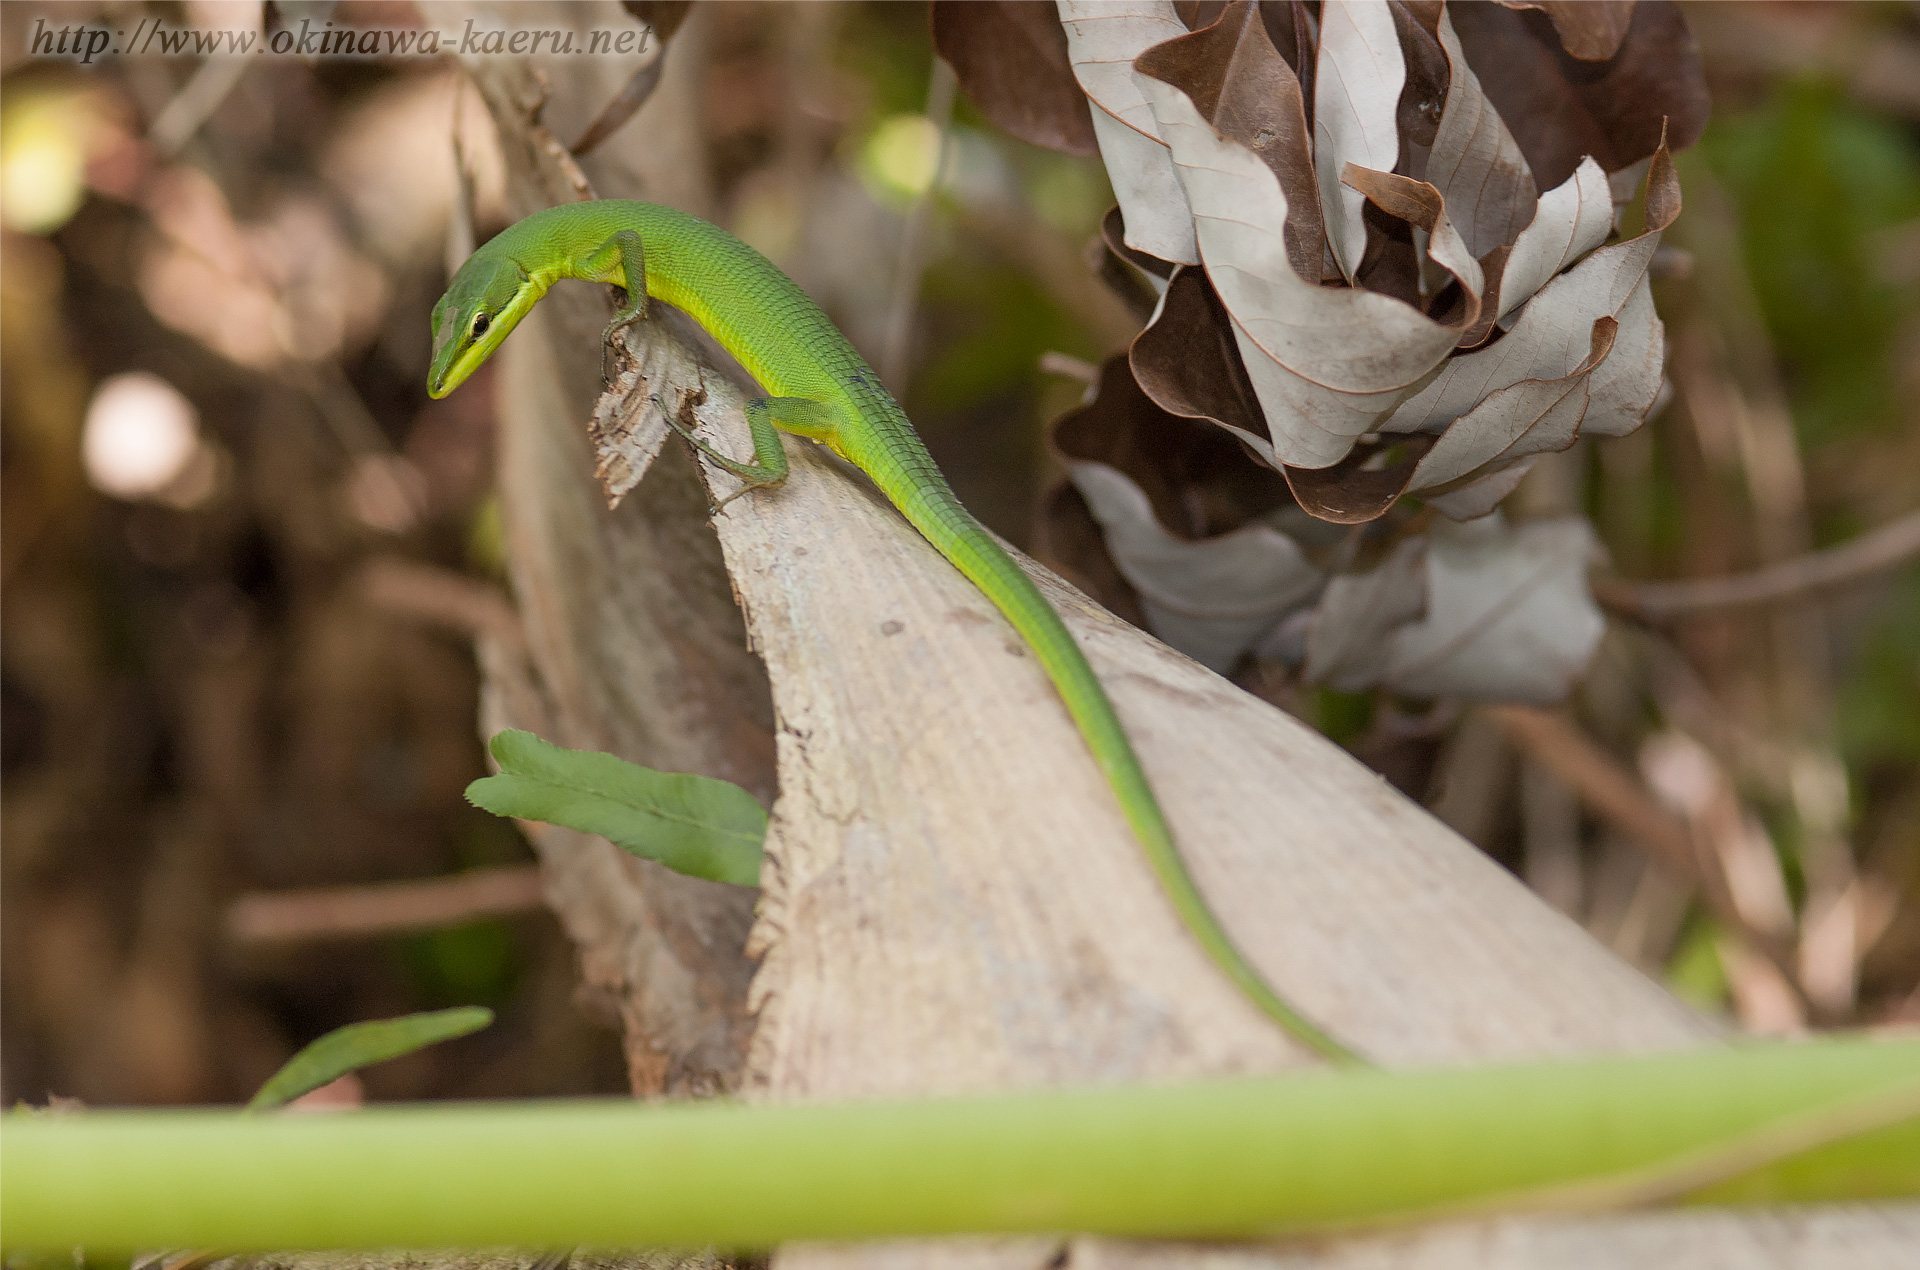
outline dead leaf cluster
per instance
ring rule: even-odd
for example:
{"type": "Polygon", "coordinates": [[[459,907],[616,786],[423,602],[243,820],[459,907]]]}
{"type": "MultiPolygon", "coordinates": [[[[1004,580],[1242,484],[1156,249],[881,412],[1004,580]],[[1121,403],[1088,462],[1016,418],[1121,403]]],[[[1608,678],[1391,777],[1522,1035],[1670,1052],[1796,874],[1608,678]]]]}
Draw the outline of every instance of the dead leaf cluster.
{"type": "Polygon", "coordinates": [[[1107,251],[1151,277],[1159,302],[1114,375],[1055,431],[1056,450],[1155,632],[1220,670],[1253,651],[1302,667],[1309,681],[1437,695],[1544,701],[1564,695],[1597,641],[1601,621],[1583,580],[1594,546],[1584,526],[1409,528],[1406,498],[1462,523],[1488,516],[1543,454],[1636,429],[1663,398],[1665,333],[1649,292],[1649,265],[1681,202],[1670,153],[1700,136],[1707,102],[1698,53],[1678,11],[1668,3],[1440,3],[1423,0],[1213,4],[1060,2],[1057,33],[1039,4],[935,5],[935,39],[980,109],[1024,139],[1076,153],[1096,143],[1119,201],[1104,227],[1107,251]],[[1327,543],[1305,519],[1367,528],[1327,543]],[[1543,594],[1540,567],[1564,571],[1543,594]]]}

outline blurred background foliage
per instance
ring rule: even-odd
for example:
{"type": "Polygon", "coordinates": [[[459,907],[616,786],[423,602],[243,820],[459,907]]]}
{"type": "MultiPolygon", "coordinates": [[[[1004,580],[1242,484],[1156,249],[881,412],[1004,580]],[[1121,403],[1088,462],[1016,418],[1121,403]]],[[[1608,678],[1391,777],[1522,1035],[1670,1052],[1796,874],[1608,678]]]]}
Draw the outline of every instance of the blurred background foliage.
{"type": "MultiPolygon", "coordinates": [[[[367,1097],[604,1093],[627,1083],[605,1004],[580,995],[570,945],[541,904],[526,845],[459,795],[483,769],[470,636],[500,599],[486,380],[441,403],[424,397],[428,309],[444,284],[458,130],[484,235],[499,228],[500,168],[481,111],[442,59],[259,61],[224,85],[194,58],[105,58],[90,66],[31,54],[35,23],[274,24],[288,15],[256,4],[80,4],[0,8],[0,569],[0,741],[5,741],[0,830],[0,1097],[125,1102],[239,1101],[304,1041],[346,1022],[456,1004],[495,1006],[495,1028],[367,1073],[367,1097]]],[[[1441,815],[1618,951],[1699,1004],[1756,1031],[1920,1020],[1920,571],[1910,566],[1819,599],[1659,625],[1617,618],[1574,701],[1545,728],[1507,712],[1299,689],[1279,667],[1245,665],[1238,680],[1315,723],[1441,815]],[[1728,894],[1717,906],[1635,839],[1632,814],[1665,818],[1728,894]],[[1624,819],[1567,778],[1573,759],[1599,765],[1633,805],[1624,819]]],[[[1834,545],[1920,506],[1920,6],[1731,3],[1688,7],[1715,94],[1714,122],[1680,165],[1687,204],[1657,296],[1669,330],[1674,401],[1639,433],[1544,462],[1509,504],[1513,516],[1586,510],[1625,579],[1713,577],[1834,545]]],[[[674,48],[697,68],[712,215],[794,272],[877,365],[897,357],[907,407],[969,507],[1018,544],[1052,481],[1045,431],[1138,325],[1087,264],[1110,195],[1099,162],[1042,151],[997,132],[937,73],[921,4],[697,5],[674,48]],[[890,330],[903,269],[920,283],[905,331],[890,330]]],[[[326,9],[339,25],[418,27],[415,5],[347,2],[326,9]]],[[[645,145],[645,113],[606,145],[645,145]]]]}

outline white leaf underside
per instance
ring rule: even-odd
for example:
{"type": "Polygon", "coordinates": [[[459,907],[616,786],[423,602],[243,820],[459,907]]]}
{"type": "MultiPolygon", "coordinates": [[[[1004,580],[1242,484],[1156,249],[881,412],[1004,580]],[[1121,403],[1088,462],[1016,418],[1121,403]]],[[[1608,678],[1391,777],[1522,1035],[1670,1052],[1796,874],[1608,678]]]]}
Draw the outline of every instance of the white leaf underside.
{"type": "Polygon", "coordinates": [[[1587,588],[1586,571],[1597,550],[1591,527],[1583,518],[1544,520],[1509,528],[1497,513],[1459,525],[1440,521],[1433,531],[1427,556],[1428,613],[1420,620],[1397,629],[1386,643],[1380,684],[1409,695],[1545,703],[1563,699],[1588,662],[1605,626],[1587,588]]]}
{"type": "Polygon", "coordinates": [[[1496,514],[1458,527],[1442,521],[1429,538],[1409,539],[1369,572],[1326,577],[1285,533],[1259,524],[1199,542],[1176,539],[1156,521],[1145,493],[1125,474],[1103,464],[1076,460],[1069,473],[1091,508],[1118,568],[1140,594],[1151,628],[1163,641],[1221,673],[1284,626],[1306,619],[1305,678],[1348,692],[1382,685],[1415,696],[1544,702],[1562,698],[1590,657],[1604,623],[1586,588],[1585,571],[1595,551],[1590,527],[1580,519],[1533,522],[1513,529],[1496,514]]]}
{"type": "Polygon", "coordinates": [[[1398,158],[1398,133],[1394,114],[1407,71],[1393,19],[1385,0],[1350,0],[1323,6],[1315,76],[1313,141],[1316,174],[1329,245],[1343,275],[1351,284],[1365,251],[1364,196],[1341,183],[1347,163],[1380,171],[1393,171],[1398,158]]]}
{"type": "Polygon", "coordinates": [[[1322,584],[1325,575],[1308,561],[1293,539],[1266,526],[1252,526],[1199,542],[1177,539],[1159,524],[1143,491],[1123,473],[1099,462],[1069,461],[1069,474],[1103,529],[1107,546],[1119,569],[1140,594],[1152,628],[1165,641],[1212,669],[1224,672],[1285,615],[1309,603],[1322,584]]]}

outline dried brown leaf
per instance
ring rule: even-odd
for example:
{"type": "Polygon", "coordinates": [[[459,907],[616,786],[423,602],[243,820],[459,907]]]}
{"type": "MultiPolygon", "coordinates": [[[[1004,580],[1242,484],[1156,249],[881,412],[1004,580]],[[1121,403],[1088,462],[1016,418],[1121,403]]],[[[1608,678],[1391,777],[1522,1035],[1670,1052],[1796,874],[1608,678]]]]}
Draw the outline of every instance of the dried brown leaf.
{"type": "Polygon", "coordinates": [[[1537,10],[1518,11],[1487,3],[1450,3],[1448,11],[1467,60],[1525,155],[1538,185],[1551,189],[1572,174],[1583,157],[1590,155],[1612,174],[1650,155],[1659,145],[1665,119],[1670,150],[1693,145],[1705,125],[1709,103],[1699,51],[1678,8],[1665,0],[1646,0],[1636,6],[1619,52],[1605,62],[1581,61],[1565,51],[1549,17],[1537,10]]]}
{"type": "Polygon", "coordinates": [[[1237,351],[1230,318],[1202,268],[1182,267],[1175,271],[1153,319],[1134,340],[1129,351],[1130,368],[1140,390],[1160,408],[1182,418],[1210,420],[1261,449],[1270,449],[1270,441],[1259,401],[1237,351]]]}
{"type": "Polygon", "coordinates": [[[1340,524],[1361,524],[1380,518],[1408,488],[1418,463],[1431,446],[1429,437],[1395,437],[1377,442],[1361,442],[1339,463],[1326,468],[1312,469],[1288,466],[1282,469],[1294,498],[1302,508],[1317,519],[1340,524]]]}
{"type": "Polygon", "coordinates": [[[1093,155],[1099,150],[1088,102],[1073,73],[1066,34],[1059,19],[1057,6],[1048,0],[935,0],[930,10],[934,47],[953,69],[961,89],[981,112],[1011,135],[1033,144],[1074,155],[1093,155]]]}
{"type": "Polygon", "coordinates": [[[1437,37],[1437,26],[1444,9],[1439,2],[1391,0],[1390,7],[1406,64],[1406,77],[1396,109],[1396,121],[1403,143],[1411,147],[1431,147],[1441,119],[1451,80],[1450,62],[1437,37]]]}
{"type": "Polygon", "coordinates": [[[1511,9],[1538,9],[1547,14],[1567,54],[1584,61],[1607,61],[1616,55],[1629,32],[1636,0],[1496,0],[1504,7],[1511,9]]]}
{"type": "MultiPolygon", "coordinates": [[[[1229,315],[1201,269],[1182,267],[1174,275],[1154,319],[1133,342],[1128,360],[1141,391],[1160,409],[1187,419],[1207,420],[1249,443],[1245,449],[1227,447],[1240,462],[1270,448],[1264,417],[1237,350],[1229,315]]],[[[1281,470],[1294,499],[1309,514],[1321,520],[1343,524],[1363,523],[1380,517],[1405,490],[1417,464],[1432,442],[1416,435],[1356,446],[1346,458],[1329,467],[1313,469],[1282,465],[1281,470]]]]}

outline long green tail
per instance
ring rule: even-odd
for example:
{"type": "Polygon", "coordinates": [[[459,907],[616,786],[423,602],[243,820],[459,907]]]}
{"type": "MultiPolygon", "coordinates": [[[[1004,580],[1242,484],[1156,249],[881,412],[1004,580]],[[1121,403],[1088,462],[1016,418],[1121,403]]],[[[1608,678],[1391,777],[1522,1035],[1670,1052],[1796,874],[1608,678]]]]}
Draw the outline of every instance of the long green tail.
{"type": "MultiPolygon", "coordinates": [[[[1362,1060],[1285,1002],[1250,964],[1219,923],[1188,870],[1138,758],[1106,692],[1061,618],[1028,576],[953,495],[936,470],[932,489],[924,473],[933,470],[930,457],[925,467],[876,464],[867,471],[916,528],[1004,614],[1035,653],[1057,689],[1114,792],[1153,869],[1180,919],[1222,972],[1295,1039],[1332,1062],[1348,1064],[1362,1060]],[[912,470],[911,488],[892,487],[912,470]]],[[[925,454],[916,434],[907,442],[896,439],[893,445],[925,454]]]]}

